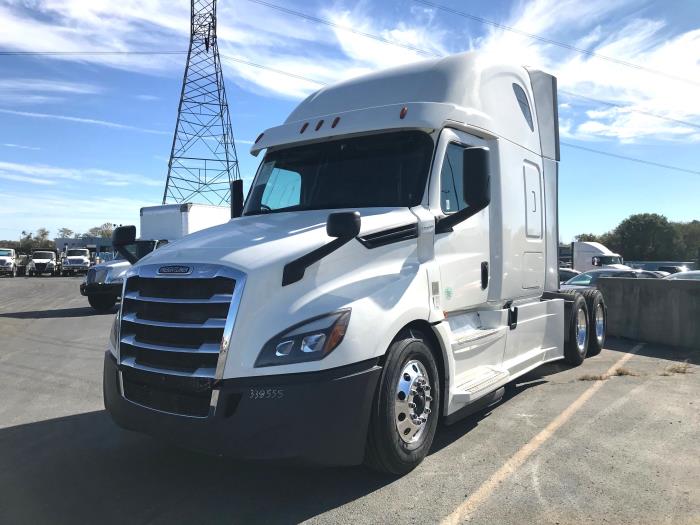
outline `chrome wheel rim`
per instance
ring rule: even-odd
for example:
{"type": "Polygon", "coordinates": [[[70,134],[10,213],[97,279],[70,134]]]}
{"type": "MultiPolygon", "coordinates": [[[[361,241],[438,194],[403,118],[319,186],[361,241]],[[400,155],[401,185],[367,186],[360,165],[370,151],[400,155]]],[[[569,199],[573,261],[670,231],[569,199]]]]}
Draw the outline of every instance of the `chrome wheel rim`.
{"type": "Polygon", "coordinates": [[[605,319],[603,305],[599,303],[596,307],[595,314],[595,325],[596,335],[598,342],[602,342],[604,336],[605,330],[605,319]]]}
{"type": "Polygon", "coordinates": [[[587,332],[587,327],[585,311],[581,307],[577,313],[576,336],[577,346],[581,352],[585,349],[587,332]]]}
{"type": "Polygon", "coordinates": [[[414,443],[420,439],[428,423],[432,410],[432,402],[430,378],[424,365],[420,361],[412,360],[406,363],[399,377],[395,396],[395,409],[394,413],[396,428],[399,435],[405,443],[414,443]]]}

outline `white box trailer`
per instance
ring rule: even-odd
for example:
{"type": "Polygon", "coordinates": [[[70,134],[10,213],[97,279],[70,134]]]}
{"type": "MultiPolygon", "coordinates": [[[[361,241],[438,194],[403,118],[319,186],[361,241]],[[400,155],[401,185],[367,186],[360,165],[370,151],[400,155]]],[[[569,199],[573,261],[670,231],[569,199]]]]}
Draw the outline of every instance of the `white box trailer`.
{"type": "MultiPolygon", "coordinates": [[[[557,190],[559,151],[556,79],[544,72],[492,62],[477,54],[467,53],[378,72],[321,89],[304,100],[281,125],[262,132],[250,151],[256,155],[266,149],[241,216],[215,228],[195,233],[137,263],[126,275],[123,300],[104,360],[105,406],[118,424],[198,449],[250,459],[283,458],[327,464],[366,464],[399,475],[416,467],[429,451],[440,417],[450,422],[500,400],[506,384],[545,362],[563,359],[574,365],[601,349],[605,335],[605,306],[598,291],[559,292],[557,190]]],[[[131,243],[133,231],[117,230],[114,244],[131,243]]]]}
{"type": "Polygon", "coordinates": [[[146,240],[157,240],[166,239],[171,242],[187,235],[209,227],[227,222],[230,218],[230,209],[226,207],[192,203],[172,204],[144,207],[140,211],[140,238],[146,240]]]}

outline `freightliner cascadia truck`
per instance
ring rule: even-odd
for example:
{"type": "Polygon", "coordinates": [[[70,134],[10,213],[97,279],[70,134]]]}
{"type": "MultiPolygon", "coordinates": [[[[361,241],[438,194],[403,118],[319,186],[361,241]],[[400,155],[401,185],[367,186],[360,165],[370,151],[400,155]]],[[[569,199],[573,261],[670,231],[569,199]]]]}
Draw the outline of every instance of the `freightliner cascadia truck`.
{"type": "MultiPolygon", "coordinates": [[[[188,236],[146,256],[128,271],[104,363],[104,404],[118,425],[195,449],[246,459],[277,459],[337,465],[366,464],[381,471],[402,475],[417,466],[429,451],[440,420],[447,424],[499,401],[507,384],[543,363],[562,359],[575,366],[601,349],[605,336],[605,306],[599,291],[559,292],[557,188],[559,154],[556,79],[545,72],[490,62],[481,55],[467,53],[386,70],[325,87],[304,99],[283,124],[260,133],[250,152],[265,152],[241,212],[227,223],[188,236]]],[[[113,240],[117,248],[133,241],[134,228],[116,229],[113,240]]]]}

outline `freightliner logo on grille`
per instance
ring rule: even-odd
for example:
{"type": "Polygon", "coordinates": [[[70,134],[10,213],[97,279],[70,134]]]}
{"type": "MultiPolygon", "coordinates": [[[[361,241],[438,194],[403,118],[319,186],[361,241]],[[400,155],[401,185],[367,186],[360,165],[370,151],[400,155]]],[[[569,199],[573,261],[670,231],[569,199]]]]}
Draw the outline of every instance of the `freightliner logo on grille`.
{"type": "Polygon", "coordinates": [[[189,266],[184,266],[172,265],[170,266],[164,266],[159,268],[158,271],[159,274],[187,274],[191,270],[189,266]]]}

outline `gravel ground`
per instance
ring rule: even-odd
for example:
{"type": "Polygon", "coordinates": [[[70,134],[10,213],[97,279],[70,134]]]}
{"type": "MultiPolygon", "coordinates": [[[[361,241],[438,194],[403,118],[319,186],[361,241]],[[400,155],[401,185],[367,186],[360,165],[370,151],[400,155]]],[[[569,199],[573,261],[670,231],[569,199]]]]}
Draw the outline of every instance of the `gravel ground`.
{"type": "Polygon", "coordinates": [[[611,340],[604,351],[574,370],[558,363],[546,365],[518,381],[499,406],[440,430],[431,454],[419,468],[401,479],[384,478],[362,468],[325,469],[293,468],[270,464],[244,464],[174,448],[117,428],[103,410],[101,386],[102,359],[113,315],[96,315],[78,293],[79,278],[0,278],[0,523],[153,523],[157,524],[188,523],[424,523],[455,522],[513,524],[533,523],[700,524],[700,457],[697,441],[700,429],[700,353],[622,340],[611,340]],[[622,366],[613,368],[617,360],[631,352],[635,353],[622,366]],[[612,369],[619,374],[600,381],[596,379],[612,369]]]}

